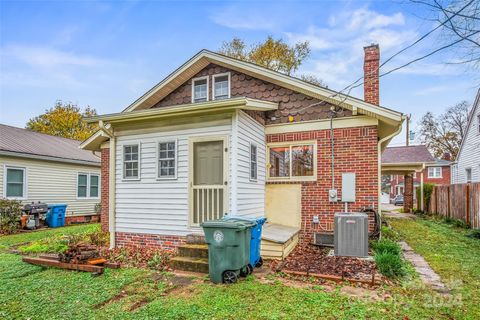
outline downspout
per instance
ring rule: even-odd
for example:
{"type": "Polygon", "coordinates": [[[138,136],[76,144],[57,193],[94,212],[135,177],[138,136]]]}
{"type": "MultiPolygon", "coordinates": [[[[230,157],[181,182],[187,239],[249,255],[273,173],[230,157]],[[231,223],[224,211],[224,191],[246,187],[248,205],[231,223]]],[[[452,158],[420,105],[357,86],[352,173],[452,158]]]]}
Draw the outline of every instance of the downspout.
{"type": "MultiPolygon", "coordinates": [[[[392,138],[400,133],[402,129],[403,121],[405,119],[403,115],[402,116],[402,121],[400,125],[397,130],[393,133],[383,138],[378,141],[377,149],[378,153],[377,167],[378,173],[378,209],[377,207],[379,220],[380,228],[381,230],[381,219],[382,215],[381,210],[381,175],[382,177],[381,170],[381,145],[387,140],[392,138]]],[[[381,231],[380,233],[380,238],[381,236],[381,231]]]]}
{"type": "Polygon", "coordinates": [[[115,171],[116,139],[113,133],[112,128],[107,128],[101,119],[98,124],[100,129],[108,136],[110,141],[109,156],[109,222],[110,244],[111,249],[115,247],[115,184],[115,171]]]}

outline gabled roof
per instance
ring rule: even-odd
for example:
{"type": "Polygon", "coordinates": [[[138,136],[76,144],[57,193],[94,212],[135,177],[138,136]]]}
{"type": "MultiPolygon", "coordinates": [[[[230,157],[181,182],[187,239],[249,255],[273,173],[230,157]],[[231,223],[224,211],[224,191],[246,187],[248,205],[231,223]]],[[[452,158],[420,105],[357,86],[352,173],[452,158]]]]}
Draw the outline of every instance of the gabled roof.
{"type": "Polygon", "coordinates": [[[465,141],[468,136],[468,135],[471,125],[474,121],[474,119],[477,108],[480,108],[480,88],[479,88],[471,111],[469,115],[469,120],[468,118],[467,126],[464,137],[463,137],[459,151],[455,160],[455,162],[457,162],[461,155],[461,153],[463,149],[465,141]]]}
{"type": "Polygon", "coordinates": [[[427,163],[434,163],[435,159],[428,150],[425,145],[416,145],[414,146],[388,147],[385,150],[382,155],[382,164],[404,164],[427,163]]]}
{"type": "Polygon", "coordinates": [[[262,80],[267,81],[303,94],[341,106],[359,113],[380,119],[392,125],[396,125],[399,122],[403,121],[403,117],[402,113],[383,107],[368,103],[363,100],[341,94],[333,90],[308,83],[299,79],[265,68],[255,64],[236,59],[206,50],[202,50],[143,95],[124,110],[124,112],[150,108],[151,107],[211,63],[223,66],[255,77],[262,80]]]}
{"type": "Polygon", "coordinates": [[[89,151],[83,150],[79,148],[81,142],[76,140],[53,136],[11,126],[0,124],[0,155],[6,155],[24,157],[47,160],[92,165],[100,165],[100,158],[89,151]]]}

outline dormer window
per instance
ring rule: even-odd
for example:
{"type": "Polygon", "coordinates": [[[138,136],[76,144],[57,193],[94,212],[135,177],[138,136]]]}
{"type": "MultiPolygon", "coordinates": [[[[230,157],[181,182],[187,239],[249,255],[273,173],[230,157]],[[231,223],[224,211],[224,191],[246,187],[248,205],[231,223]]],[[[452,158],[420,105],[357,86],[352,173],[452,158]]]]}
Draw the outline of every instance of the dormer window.
{"type": "Polygon", "coordinates": [[[213,76],[213,85],[214,95],[213,93],[214,100],[218,100],[231,98],[230,97],[230,73],[224,73],[222,74],[218,74],[213,76]]]}
{"type": "Polygon", "coordinates": [[[193,103],[204,102],[208,101],[208,76],[204,77],[202,77],[193,79],[192,82],[192,101],[193,103]]]}

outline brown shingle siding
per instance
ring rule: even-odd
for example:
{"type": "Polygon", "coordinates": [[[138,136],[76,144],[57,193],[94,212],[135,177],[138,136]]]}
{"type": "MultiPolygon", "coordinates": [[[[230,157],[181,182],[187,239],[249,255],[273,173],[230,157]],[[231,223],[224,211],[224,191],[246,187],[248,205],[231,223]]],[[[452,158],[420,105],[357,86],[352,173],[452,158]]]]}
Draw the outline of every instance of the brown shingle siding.
{"type": "MultiPolygon", "coordinates": [[[[330,104],[324,104],[308,108],[309,105],[322,101],[277,85],[252,77],[248,75],[213,64],[212,63],[193,77],[210,76],[221,73],[230,72],[231,76],[231,97],[245,97],[279,103],[279,109],[271,112],[250,114],[258,121],[265,124],[284,123],[288,122],[288,116],[292,115],[295,121],[303,121],[329,118],[330,104]],[[275,117],[274,121],[271,117],[275,117]]],[[[182,104],[191,103],[191,86],[192,80],[190,79],[159,102],[153,107],[162,107],[182,104]]],[[[209,97],[212,98],[212,80],[210,77],[209,86],[209,97]]],[[[351,111],[345,110],[342,116],[351,116],[351,111]]]]}

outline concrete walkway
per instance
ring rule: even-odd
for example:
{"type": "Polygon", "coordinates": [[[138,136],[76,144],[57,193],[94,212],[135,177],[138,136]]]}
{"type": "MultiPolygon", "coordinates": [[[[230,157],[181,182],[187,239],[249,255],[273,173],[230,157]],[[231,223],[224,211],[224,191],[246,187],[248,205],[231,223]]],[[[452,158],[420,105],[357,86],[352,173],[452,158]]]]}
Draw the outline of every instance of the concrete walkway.
{"type": "Polygon", "coordinates": [[[406,242],[402,241],[400,243],[405,259],[411,263],[414,267],[417,272],[424,283],[429,286],[437,292],[449,294],[449,290],[442,281],[439,275],[431,268],[426,260],[420,255],[414,252],[413,250],[406,242]]]}

